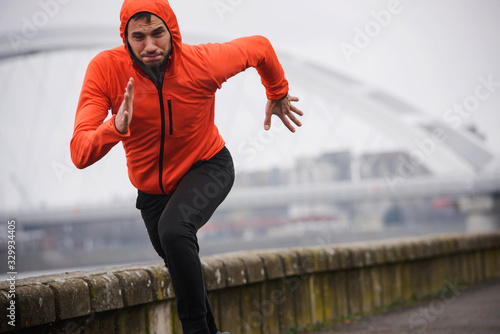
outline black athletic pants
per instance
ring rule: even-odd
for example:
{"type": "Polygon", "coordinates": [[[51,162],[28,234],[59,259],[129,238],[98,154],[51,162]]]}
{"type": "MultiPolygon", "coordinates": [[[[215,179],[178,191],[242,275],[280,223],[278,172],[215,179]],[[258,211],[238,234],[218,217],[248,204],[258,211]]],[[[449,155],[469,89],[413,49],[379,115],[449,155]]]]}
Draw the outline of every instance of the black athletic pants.
{"type": "Polygon", "coordinates": [[[196,233],[209,219],[228,194],[234,182],[234,168],[232,158],[225,146],[220,152],[207,161],[200,161],[194,164],[181,180],[176,189],[171,195],[153,195],[139,191],[137,201],[137,208],[140,209],[151,241],[155,250],[164,260],[169,271],[177,303],[177,311],[185,334],[214,334],[218,331],[205,289],[202,268],[199,256],[199,248],[196,233]]]}

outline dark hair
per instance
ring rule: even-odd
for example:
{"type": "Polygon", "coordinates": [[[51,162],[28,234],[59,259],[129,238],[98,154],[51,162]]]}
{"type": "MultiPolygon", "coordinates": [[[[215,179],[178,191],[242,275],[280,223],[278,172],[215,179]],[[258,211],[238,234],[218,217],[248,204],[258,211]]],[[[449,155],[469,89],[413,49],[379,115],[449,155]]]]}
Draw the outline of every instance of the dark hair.
{"type": "Polygon", "coordinates": [[[147,23],[150,23],[151,21],[151,17],[152,13],[148,12],[140,12],[133,15],[130,20],[138,21],[141,20],[146,20],[147,23]]]}
{"type": "MultiPolygon", "coordinates": [[[[139,12],[133,15],[128,22],[135,20],[133,21],[145,20],[148,25],[151,21],[151,15],[153,15],[152,13],[143,11],[145,12],[139,12]]],[[[128,23],[125,29],[125,33],[126,39],[128,38],[128,23]]]]}

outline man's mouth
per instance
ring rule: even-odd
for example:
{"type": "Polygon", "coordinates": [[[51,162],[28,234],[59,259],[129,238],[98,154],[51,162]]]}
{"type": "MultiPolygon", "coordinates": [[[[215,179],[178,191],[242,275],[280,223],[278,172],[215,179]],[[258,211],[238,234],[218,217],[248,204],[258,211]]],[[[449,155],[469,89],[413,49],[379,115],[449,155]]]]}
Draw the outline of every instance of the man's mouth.
{"type": "Polygon", "coordinates": [[[156,54],[154,55],[146,55],[142,57],[144,61],[144,62],[148,62],[161,60],[162,56],[161,54],[156,54]]]}

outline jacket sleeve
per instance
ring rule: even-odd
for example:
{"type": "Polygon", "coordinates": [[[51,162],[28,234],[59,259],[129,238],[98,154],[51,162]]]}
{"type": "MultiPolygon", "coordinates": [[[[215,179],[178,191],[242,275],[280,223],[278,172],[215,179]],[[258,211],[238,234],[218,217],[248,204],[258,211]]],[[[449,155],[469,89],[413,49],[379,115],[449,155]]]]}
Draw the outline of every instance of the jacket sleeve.
{"type": "Polygon", "coordinates": [[[255,67],[260,76],[262,83],[266,90],[266,95],[269,100],[275,100],[283,98],[288,92],[288,81],[286,80],[284,71],[271,44],[268,39],[262,36],[252,36],[236,39],[230,42],[217,44],[206,44],[206,56],[208,72],[212,74],[212,78],[215,84],[216,88],[220,88],[223,83],[231,77],[245,70],[250,67],[255,67]]]}
{"type": "Polygon", "coordinates": [[[103,72],[95,57],[89,64],[84,80],[75,117],[74,130],[70,145],[71,156],[72,160],[76,167],[82,169],[91,165],[102,158],[115,145],[121,140],[130,136],[130,133],[122,134],[116,130],[114,123],[115,115],[105,121],[111,106],[109,95],[107,92],[107,81],[102,74],[103,72]]]}

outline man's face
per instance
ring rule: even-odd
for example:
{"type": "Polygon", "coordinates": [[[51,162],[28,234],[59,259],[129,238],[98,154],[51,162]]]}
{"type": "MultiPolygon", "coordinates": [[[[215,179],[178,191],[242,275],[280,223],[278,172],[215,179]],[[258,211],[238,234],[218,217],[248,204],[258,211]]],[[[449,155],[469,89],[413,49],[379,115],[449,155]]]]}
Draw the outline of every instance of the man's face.
{"type": "Polygon", "coordinates": [[[131,49],[136,57],[146,65],[151,68],[155,68],[164,62],[169,56],[172,49],[171,36],[163,21],[158,17],[152,14],[150,22],[145,19],[137,20],[132,19],[128,24],[127,33],[127,38],[131,49]]]}

